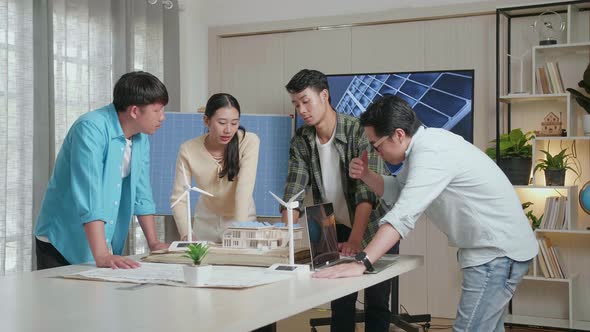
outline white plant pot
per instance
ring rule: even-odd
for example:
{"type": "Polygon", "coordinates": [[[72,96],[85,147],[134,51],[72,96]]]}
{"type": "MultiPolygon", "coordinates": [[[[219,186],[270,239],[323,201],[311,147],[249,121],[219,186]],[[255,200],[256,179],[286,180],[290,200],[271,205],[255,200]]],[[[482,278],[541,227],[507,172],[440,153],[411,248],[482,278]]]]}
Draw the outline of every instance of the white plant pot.
{"type": "Polygon", "coordinates": [[[584,136],[590,136],[590,114],[587,114],[583,115],[583,126],[584,136]]]}
{"type": "Polygon", "coordinates": [[[184,279],[186,284],[192,286],[201,286],[207,283],[211,276],[212,272],[212,265],[195,265],[197,266],[189,265],[183,266],[184,275],[184,279]]]}

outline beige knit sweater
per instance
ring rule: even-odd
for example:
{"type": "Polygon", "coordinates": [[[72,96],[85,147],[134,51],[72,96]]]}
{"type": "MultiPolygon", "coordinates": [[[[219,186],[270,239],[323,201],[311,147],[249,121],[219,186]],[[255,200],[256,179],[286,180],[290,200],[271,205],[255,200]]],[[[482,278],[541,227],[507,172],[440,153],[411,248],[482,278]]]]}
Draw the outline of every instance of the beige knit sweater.
{"type": "MultiPolygon", "coordinates": [[[[247,220],[250,208],[254,204],[253,195],[258,161],[260,140],[256,134],[248,132],[244,135],[242,131],[238,131],[240,167],[238,175],[230,182],[226,176],[220,179],[218,175],[222,168],[222,164],[218,163],[203,145],[208,133],[185,142],[181,145],[176,164],[176,172],[173,191],[171,197],[171,204],[184,192],[184,183],[181,163],[183,163],[188,177],[194,179],[198,187],[214,195],[214,197],[200,195],[200,199],[210,211],[222,217],[227,217],[239,221],[247,220]]],[[[173,213],[181,239],[188,234],[186,210],[186,200],[182,199],[173,209],[173,213]]]]}

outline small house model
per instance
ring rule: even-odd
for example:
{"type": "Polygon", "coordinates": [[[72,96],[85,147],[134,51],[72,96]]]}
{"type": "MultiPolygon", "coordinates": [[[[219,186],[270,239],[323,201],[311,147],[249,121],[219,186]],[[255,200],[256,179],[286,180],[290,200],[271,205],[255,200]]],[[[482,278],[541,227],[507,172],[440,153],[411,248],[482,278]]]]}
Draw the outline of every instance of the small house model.
{"type": "MultiPolygon", "coordinates": [[[[278,227],[266,222],[244,222],[240,223],[235,223],[226,229],[223,235],[222,246],[228,248],[251,249],[275,249],[281,247],[287,247],[289,238],[288,227],[278,227]]],[[[295,249],[301,248],[303,244],[303,228],[296,225],[293,229],[294,245],[295,249]]]]}
{"type": "Polygon", "coordinates": [[[560,121],[560,117],[551,112],[545,116],[543,121],[541,124],[541,129],[538,134],[538,136],[561,136],[562,126],[562,122],[560,121]]]}

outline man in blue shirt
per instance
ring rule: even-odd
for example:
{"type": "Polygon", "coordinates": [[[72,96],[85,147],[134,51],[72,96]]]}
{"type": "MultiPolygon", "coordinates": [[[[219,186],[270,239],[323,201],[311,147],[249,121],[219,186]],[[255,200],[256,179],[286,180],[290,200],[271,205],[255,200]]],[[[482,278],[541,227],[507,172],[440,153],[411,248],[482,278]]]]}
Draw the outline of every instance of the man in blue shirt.
{"type": "Polygon", "coordinates": [[[132,216],[136,215],[152,251],[169,247],[157,239],[154,221],[155,206],[152,196],[149,166],[149,143],[147,135],[155,133],[165,118],[163,108],[168,102],[168,94],[165,86],[158,78],[146,72],[125,73],[114,86],[113,103],[81,116],[70,128],[57,157],[53,174],[49,182],[35,229],[37,262],[38,269],[42,269],[94,261],[97,267],[134,268],[139,266],[138,262],[121,256],[132,216]]]}

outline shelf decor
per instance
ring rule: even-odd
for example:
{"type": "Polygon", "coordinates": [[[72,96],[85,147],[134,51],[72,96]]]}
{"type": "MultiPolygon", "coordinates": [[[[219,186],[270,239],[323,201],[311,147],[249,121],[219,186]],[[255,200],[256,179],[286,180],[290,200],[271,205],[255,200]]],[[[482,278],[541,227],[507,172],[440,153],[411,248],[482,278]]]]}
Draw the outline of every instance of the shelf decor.
{"type": "Polygon", "coordinates": [[[539,45],[550,45],[557,44],[557,37],[563,33],[566,27],[566,22],[562,19],[561,15],[554,11],[547,10],[540,14],[537,19],[533,24],[533,28],[538,34],[540,38],[539,45]]]}
{"type": "Polygon", "coordinates": [[[514,186],[539,243],[539,253],[533,261],[528,275],[518,287],[512,299],[512,310],[504,321],[512,325],[528,325],[590,331],[590,205],[590,0],[571,0],[563,2],[554,2],[496,8],[496,149],[488,151],[488,155],[494,154],[501,161],[504,148],[501,138],[517,128],[523,132],[534,132],[535,136],[531,141],[534,166],[530,183],[514,186]],[[521,54],[528,54],[522,75],[517,62],[521,54]],[[531,90],[531,94],[519,94],[515,92],[531,90]],[[559,175],[557,180],[551,175],[559,175]]]}

